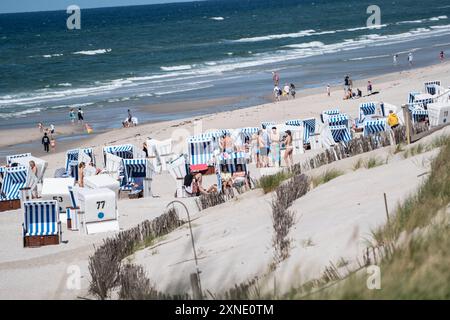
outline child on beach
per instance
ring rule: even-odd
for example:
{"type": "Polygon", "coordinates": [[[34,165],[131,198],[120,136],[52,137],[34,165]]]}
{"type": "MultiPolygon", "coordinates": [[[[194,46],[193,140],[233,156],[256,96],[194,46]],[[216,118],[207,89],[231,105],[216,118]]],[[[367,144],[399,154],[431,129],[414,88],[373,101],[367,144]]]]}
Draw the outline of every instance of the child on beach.
{"type": "Polygon", "coordinates": [[[372,85],[371,81],[368,81],[367,87],[367,91],[368,95],[371,95],[372,93],[372,85]]]}
{"type": "Polygon", "coordinates": [[[73,108],[71,108],[69,113],[69,117],[72,124],[75,122],[75,118],[76,118],[75,112],[73,108]]]}
{"type": "Polygon", "coordinates": [[[407,61],[408,60],[409,65],[412,66],[413,64],[413,55],[414,54],[410,53],[408,55],[407,61]]]}
{"type": "Polygon", "coordinates": [[[394,54],[393,59],[393,64],[396,65],[397,65],[398,61],[398,54],[394,54]]]}
{"type": "Polygon", "coordinates": [[[39,131],[42,132],[44,131],[44,127],[42,123],[40,121],[38,124],[39,131]]]}
{"type": "Polygon", "coordinates": [[[277,86],[275,86],[273,90],[274,102],[276,102],[280,101],[281,91],[279,87],[277,86]]]}
{"type": "Polygon", "coordinates": [[[445,59],[444,55],[444,51],[441,51],[439,55],[441,64],[443,61],[444,63],[444,57],[445,59]]]}
{"type": "Polygon", "coordinates": [[[295,99],[296,91],[295,85],[292,83],[290,85],[290,93],[293,99],[295,99]]]}

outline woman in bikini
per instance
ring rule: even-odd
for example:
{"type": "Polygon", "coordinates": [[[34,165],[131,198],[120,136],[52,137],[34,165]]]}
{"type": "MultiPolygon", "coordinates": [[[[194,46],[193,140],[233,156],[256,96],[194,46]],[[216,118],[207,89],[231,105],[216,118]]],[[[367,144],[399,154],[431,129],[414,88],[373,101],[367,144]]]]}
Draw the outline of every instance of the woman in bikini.
{"type": "Polygon", "coordinates": [[[291,167],[293,164],[293,151],[292,138],[292,134],[290,130],[288,130],[286,131],[287,135],[285,139],[285,143],[286,151],[285,149],[284,159],[287,167],[291,167]]]}

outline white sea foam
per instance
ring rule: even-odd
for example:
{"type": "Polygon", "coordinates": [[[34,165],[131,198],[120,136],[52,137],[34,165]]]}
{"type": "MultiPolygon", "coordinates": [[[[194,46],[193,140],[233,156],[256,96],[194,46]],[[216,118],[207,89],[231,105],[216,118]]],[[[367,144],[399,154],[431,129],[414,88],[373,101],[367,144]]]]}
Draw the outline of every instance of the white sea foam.
{"type": "Polygon", "coordinates": [[[362,57],[352,58],[345,61],[358,61],[367,60],[383,58],[390,57],[390,55],[374,55],[376,56],[372,56],[362,57]]]}
{"type": "Polygon", "coordinates": [[[444,15],[440,16],[430,18],[418,19],[419,20],[401,21],[396,23],[397,25],[408,24],[417,24],[427,22],[431,22],[443,20],[448,19],[448,16],[444,15]]]}
{"type": "Polygon", "coordinates": [[[58,86],[63,87],[70,87],[73,85],[70,83],[61,83],[59,84],[58,85],[58,86]]]}
{"type": "Polygon", "coordinates": [[[46,58],[59,57],[64,55],[62,54],[46,54],[48,55],[43,55],[42,57],[46,58]]]}
{"type": "Polygon", "coordinates": [[[0,118],[7,118],[20,117],[24,117],[27,115],[40,112],[43,109],[39,108],[33,108],[29,109],[15,112],[5,113],[0,113],[0,118]]]}
{"type": "Polygon", "coordinates": [[[110,49],[101,49],[93,50],[81,51],[75,52],[72,54],[83,55],[95,55],[108,53],[112,51],[112,49],[108,48],[110,49]]]}
{"type": "Polygon", "coordinates": [[[225,19],[222,17],[212,17],[209,19],[213,20],[218,21],[222,21],[225,19]]]}
{"type": "Polygon", "coordinates": [[[164,71],[175,71],[188,70],[192,69],[192,66],[190,65],[180,65],[178,66],[172,66],[168,67],[162,66],[159,68],[164,71]]]}
{"type": "Polygon", "coordinates": [[[304,37],[312,34],[316,31],[311,29],[297,32],[296,33],[278,34],[262,36],[254,37],[243,38],[236,40],[231,40],[231,42],[240,43],[257,42],[271,40],[290,38],[295,38],[304,37]]]}

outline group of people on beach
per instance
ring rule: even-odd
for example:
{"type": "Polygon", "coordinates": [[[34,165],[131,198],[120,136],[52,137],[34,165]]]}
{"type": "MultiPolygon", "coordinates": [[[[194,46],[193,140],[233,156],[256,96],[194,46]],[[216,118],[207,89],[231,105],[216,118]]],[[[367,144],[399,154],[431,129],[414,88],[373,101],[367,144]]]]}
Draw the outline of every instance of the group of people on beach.
{"type": "Polygon", "coordinates": [[[272,72],[272,77],[274,85],[273,94],[273,98],[275,102],[281,101],[282,98],[286,99],[284,100],[289,100],[290,98],[295,99],[296,93],[296,88],[294,84],[292,83],[288,84],[287,82],[281,89],[280,84],[280,77],[278,73],[276,72],[272,72]]]}
{"type": "Polygon", "coordinates": [[[72,124],[74,124],[76,120],[77,119],[78,119],[78,123],[81,123],[81,125],[84,121],[84,111],[83,111],[80,106],[77,111],[77,112],[73,109],[75,108],[71,108],[69,112],[69,117],[72,124]]]}
{"type": "MultiPolygon", "coordinates": [[[[354,89],[353,86],[353,81],[350,77],[349,75],[346,75],[344,79],[344,100],[361,98],[362,96],[362,91],[358,88],[354,89]]],[[[374,94],[372,82],[368,80],[367,85],[367,96],[374,94]]],[[[328,84],[327,89],[327,95],[330,96],[330,88],[328,84]]]]}

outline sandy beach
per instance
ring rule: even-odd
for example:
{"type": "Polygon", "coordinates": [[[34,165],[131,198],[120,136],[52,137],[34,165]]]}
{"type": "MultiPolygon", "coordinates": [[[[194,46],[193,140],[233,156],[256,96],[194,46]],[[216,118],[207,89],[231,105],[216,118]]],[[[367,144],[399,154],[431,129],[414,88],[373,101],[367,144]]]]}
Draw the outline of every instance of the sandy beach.
{"type": "MultiPolygon", "coordinates": [[[[331,168],[338,168],[346,174],[313,190],[295,202],[292,207],[297,213],[298,220],[293,230],[294,246],[292,254],[262,286],[263,290],[271,290],[272,276],[286,292],[294,282],[296,286],[317,277],[328,263],[343,258],[349,261],[348,268],[354,267],[361,255],[371,230],[385,221],[383,193],[388,193],[388,205],[393,208],[407,196],[416,190],[423,180],[422,174],[428,170],[430,159],[437,154],[435,150],[406,159],[392,153],[392,148],[388,147],[358,156],[365,159],[374,156],[384,160],[385,164],[371,170],[362,169],[353,171],[352,167],[358,157],[346,159],[313,171],[312,176],[331,168]],[[393,176],[402,178],[389,179],[393,176]]],[[[371,81],[378,94],[353,100],[343,100],[344,91],[341,86],[332,87],[331,97],[326,97],[326,88],[317,88],[298,92],[297,99],[170,121],[143,124],[130,128],[119,128],[99,133],[76,141],[58,142],[56,151],[46,155],[39,151],[41,134],[37,128],[0,130],[0,148],[23,143],[36,143],[35,154],[48,161],[46,177],[52,177],[55,170],[64,166],[65,151],[72,147],[93,147],[97,158],[101,160],[101,150],[104,145],[131,143],[138,147],[149,137],[161,140],[213,129],[237,128],[260,125],[263,120],[281,123],[287,120],[318,117],[323,110],[338,108],[352,117],[357,117],[358,105],[363,102],[382,101],[399,107],[406,102],[409,91],[423,91],[423,82],[430,80],[440,80],[447,88],[450,83],[450,63],[440,63],[432,66],[355,81],[353,86],[366,94],[367,80],[371,81]]],[[[272,234],[270,204],[273,194],[264,195],[260,189],[255,189],[225,204],[199,212],[193,199],[183,199],[193,214],[194,234],[197,242],[204,289],[217,293],[228,289],[236,284],[267,273],[272,256],[271,239],[272,234]]],[[[89,296],[87,291],[89,283],[88,258],[94,251],[94,247],[111,234],[84,235],[64,229],[63,239],[66,243],[34,249],[23,248],[21,235],[22,211],[17,210],[0,213],[0,233],[2,237],[0,248],[0,299],[75,299],[89,296]],[[81,289],[67,289],[68,268],[74,265],[81,269],[81,289]]],[[[131,259],[144,266],[156,289],[169,293],[190,292],[189,275],[194,269],[188,229],[184,226],[171,233],[156,245],[136,253],[131,259]]],[[[147,219],[152,219],[163,213],[165,207],[173,198],[176,183],[167,172],[155,177],[151,187],[158,198],[119,201],[120,229],[128,229],[147,219]]],[[[83,133],[83,127],[69,125],[57,127],[57,135],[70,135],[83,133]]],[[[198,102],[197,106],[210,108],[220,101],[212,99],[198,102]]],[[[426,138],[430,142],[434,137],[450,133],[448,127],[426,138]]],[[[184,109],[185,105],[181,102],[170,105],[171,112],[184,109]]],[[[311,155],[311,151],[295,157],[297,163],[311,155]]],[[[257,179],[260,174],[253,165],[251,171],[257,179]]],[[[243,97],[227,99],[230,105],[243,97]]],[[[150,111],[155,107],[160,110],[163,105],[144,107],[150,111]]],[[[214,183],[214,177],[207,177],[206,184],[214,183]]]]}

